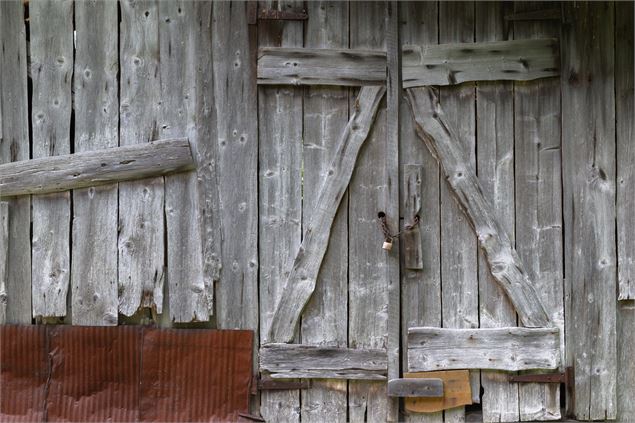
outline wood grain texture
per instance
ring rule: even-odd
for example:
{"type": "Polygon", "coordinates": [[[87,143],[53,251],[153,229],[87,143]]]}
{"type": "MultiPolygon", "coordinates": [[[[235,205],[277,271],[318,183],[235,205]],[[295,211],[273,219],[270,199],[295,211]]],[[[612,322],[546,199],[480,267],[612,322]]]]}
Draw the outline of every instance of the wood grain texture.
{"type": "Polygon", "coordinates": [[[7,290],[7,276],[9,244],[9,204],[6,202],[0,202],[0,324],[6,324],[6,312],[8,299],[7,290]]]}
{"type": "MultiPolygon", "coordinates": [[[[635,67],[633,46],[634,36],[634,16],[633,3],[615,3],[616,29],[615,83],[616,93],[617,178],[618,279],[620,283],[620,291],[622,298],[625,284],[627,293],[635,287],[635,243],[633,243],[632,229],[635,223],[632,211],[635,207],[635,147],[633,146],[634,124],[633,118],[634,90],[633,72],[635,67]]],[[[617,315],[617,420],[626,422],[635,415],[635,382],[635,362],[632,358],[635,345],[635,301],[618,301],[617,315]]]]}
{"type": "Polygon", "coordinates": [[[388,395],[394,397],[444,397],[444,387],[443,380],[439,378],[405,379],[393,379],[388,381],[387,390],[388,395]]]}
{"type": "MultiPolygon", "coordinates": [[[[459,84],[467,81],[526,80],[557,76],[559,67],[558,44],[556,39],[526,40],[471,43],[450,43],[438,45],[408,44],[403,46],[403,86],[407,88],[432,85],[442,86],[459,84]]],[[[258,85],[327,85],[350,86],[383,85],[386,80],[387,57],[385,52],[376,50],[331,48],[260,48],[258,55],[258,85]]]]}
{"type": "MultiPolygon", "coordinates": [[[[561,329],[560,349],[564,355],[563,252],[561,149],[561,118],[560,81],[554,78],[524,83],[514,83],[514,98],[515,168],[516,206],[516,243],[519,255],[536,286],[537,292],[555,326],[561,329]]],[[[524,383],[519,385],[519,404],[521,421],[556,420],[561,417],[560,404],[560,386],[556,384],[540,384],[524,383]]],[[[521,38],[559,36],[560,22],[536,21],[518,22],[514,22],[514,37],[521,38]]],[[[549,3],[519,2],[513,5],[518,14],[549,7],[549,3]]]]}
{"type": "MultiPolygon", "coordinates": [[[[58,2],[45,1],[31,3],[29,7],[31,72],[33,84],[31,113],[32,117],[32,157],[37,158],[70,153],[70,130],[72,105],[71,90],[73,63],[73,22],[72,1],[58,2]]],[[[65,316],[67,311],[66,301],[70,278],[70,192],[58,194],[32,197],[32,240],[31,247],[32,265],[31,270],[32,316],[65,316]]],[[[4,191],[0,182],[0,192],[4,191]]]]}
{"type": "Polygon", "coordinates": [[[165,207],[167,238],[167,277],[168,305],[164,303],[163,314],[169,316],[169,322],[208,321],[213,309],[213,281],[209,275],[204,275],[203,238],[208,221],[204,221],[204,197],[208,189],[216,189],[216,181],[209,178],[209,164],[212,160],[208,145],[215,135],[213,131],[214,120],[212,104],[213,94],[211,55],[211,2],[159,2],[159,32],[161,89],[162,95],[160,137],[187,136],[190,142],[194,159],[197,166],[197,173],[174,175],[165,178],[165,207]]]}
{"type": "MultiPolygon", "coordinates": [[[[316,287],[302,314],[301,325],[302,344],[307,344],[342,348],[347,346],[348,288],[348,191],[341,200],[330,231],[328,246],[317,277],[316,287]]],[[[337,148],[338,141],[348,122],[349,111],[348,107],[349,89],[345,87],[321,87],[314,86],[305,88],[303,102],[304,114],[303,161],[304,165],[303,184],[303,230],[307,229],[317,205],[319,192],[337,148]]],[[[349,26],[348,17],[348,2],[317,1],[305,3],[309,18],[305,23],[306,47],[347,47],[349,26]]],[[[347,380],[313,380],[309,389],[301,390],[301,416],[303,422],[345,422],[347,418],[347,380]]]]}
{"type": "Polygon", "coordinates": [[[478,236],[479,243],[485,252],[493,276],[509,297],[524,324],[529,327],[549,327],[550,320],[532,282],[524,271],[523,266],[504,229],[495,217],[492,206],[485,197],[472,167],[466,159],[453,128],[449,126],[432,90],[427,87],[407,90],[420,136],[439,161],[446,174],[457,200],[461,205],[478,236]]]}
{"type": "Polygon", "coordinates": [[[404,230],[400,236],[402,239],[402,250],[404,266],[406,269],[419,270],[423,270],[423,253],[421,243],[421,233],[420,226],[414,222],[420,217],[422,205],[423,166],[410,164],[406,164],[403,168],[403,173],[404,201],[405,205],[402,213],[405,217],[404,230]],[[411,226],[406,229],[405,225],[411,226]]]}
{"type": "MultiPolygon", "coordinates": [[[[404,401],[404,407],[409,416],[423,420],[429,420],[438,418],[443,422],[443,410],[448,410],[470,404],[472,404],[472,395],[470,383],[470,372],[467,370],[453,370],[449,371],[423,372],[404,373],[404,377],[417,379],[422,378],[438,378],[443,381],[444,393],[442,397],[407,398],[404,401]]],[[[447,420],[451,420],[458,417],[459,421],[461,416],[456,416],[457,412],[449,411],[447,420]]]]}
{"type": "Polygon", "coordinates": [[[408,344],[409,372],[440,370],[471,369],[489,369],[511,371],[539,369],[556,369],[560,365],[559,328],[520,328],[514,327],[483,329],[453,329],[422,327],[424,328],[409,328],[408,344]]]}
{"type": "MultiPolygon", "coordinates": [[[[299,247],[302,239],[302,142],[303,134],[302,89],[282,86],[278,87],[258,87],[259,168],[259,238],[260,286],[259,292],[260,306],[260,344],[269,342],[269,330],[274,312],[290,270],[288,266],[299,247]]],[[[298,390],[262,392],[260,412],[264,419],[271,421],[296,422],[300,420],[300,394],[298,390]]],[[[261,21],[258,26],[258,42],[260,46],[302,47],[303,43],[303,23],[296,21],[261,21]]],[[[258,6],[262,8],[297,11],[305,6],[299,2],[261,2],[258,6]]],[[[293,340],[299,342],[299,336],[293,340]]]]}
{"type": "Polygon", "coordinates": [[[617,289],[615,219],[615,152],[614,31],[614,3],[565,3],[563,17],[568,24],[562,29],[562,80],[563,198],[565,233],[565,297],[567,365],[575,367],[575,418],[583,420],[615,419],[616,415],[616,295],[617,289]]]}
{"type": "MultiPolygon", "coordinates": [[[[0,70],[0,87],[1,91],[0,108],[1,117],[0,140],[0,163],[4,164],[20,160],[30,159],[27,77],[27,64],[26,41],[23,4],[19,1],[0,2],[0,70]]],[[[6,323],[21,324],[30,324],[32,319],[31,296],[31,253],[30,236],[31,200],[29,196],[8,200],[9,226],[9,249],[7,258],[6,281],[6,294],[8,298],[6,308],[6,323]]]]}
{"type": "MultiPolygon", "coordinates": [[[[74,69],[75,139],[75,152],[81,152],[118,147],[118,85],[117,80],[118,66],[118,20],[116,3],[92,1],[75,4],[75,14],[76,48],[74,69]]],[[[118,193],[116,184],[73,190],[72,253],[71,261],[72,313],[72,324],[96,326],[118,324],[117,259],[117,237],[118,193]]]]}
{"type": "MultiPolygon", "coordinates": [[[[513,83],[499,81],[497,82],[479,82],[476,88],[476,131],[478,135],[476,153],[476,168],[484,196],[489,199],[494,208],[498,220],[510,237],[510,241],[514,243],[515,236],[514,201],[514,126],[513,83]]],[[[516,314],[510,301],[491,275],[483,251],[479,251],[478,260],[479,295],[479,322],[481,328],[490,328],[516,326],[516,314]]],[[[509,383],[505,374],[493,371],[481,371],[483,422],[511,422],[519,420],[518,385],[509,383]]],[[[475,4],[475,38],[477,42],[506,40],[509,35],[510,28],[502,17],[514,10],[509,3],[480,2],[475,4]]]]}
{"type": "MultiPolygon", "coordinates": [[[[422,270],[408,269],[404,260],[402,264],[401,279],[402,346],[407,344],[407,327],[430,326],[441,326],[441,319],[440,222],[439,164],[416,134],[414,121],[407,100],[400,103],[401,111],[399,118],[400,126],[399,158],[400,164],[400,206],[402,222],[408,225],[413,217],[408,211],[417,205],[406,205],[409,197],[406,184],[406,169],[411,166],[416,166],[422,170],[420,187],[421,204],[419,230],[420,242],[418,249],[422,252],[422,270]]],[[[400,5],[400,36],[403,44],[431,45],[438,43],[438,2],[405,2],[400,5]]],[[[443,423],[443,412],[419,413],[411,413],[406,409],[403,418],[408,422],[443,423]]],[[[406,242],[410,237],[401,238],[402,257],[407,248],[406,242]]],[[[407,369],[407,354],[402,354],[402,368],[407,369]]]]}
{"type": "MultiPolygon", "coordinates": [[[[348,347],[353,348],[387,349],[387,340],[389,313],[389,281],[386,267],[389,262],[388,253],[382,249],[383,237],[377,219],[379,210],[386,212],[388,196],[388,170],[386,166],[387,139],[386,130],[386,104],[382,102],[367,140],[359,155],[349,186],[349,290],[348,347]]],[[[385,50],[385,23],[386,11],[384,2],[351,2],[349,6],[350,20],[350,48],[385,50]]],[[[389,419],[388,413],[389,409],[385,383],[349,381],[349,405],[348,416],[351,421],[385,421],[389,419]]],[[[398,216],[386,216],[395,231],[398,216]]],[[[351,96],[350,115],[355,112],[355,96],[351,96]]]]}
{"type": "MultiPolygon", "coordinates": [[[[163,312],[164,256],[164,177],[156,177],[149,180],[119,183],[119,208],[126,211],[118,214],[118,266],[119,313],[130,317],[141,307],[153,308],[159,314],[163,312]]],[[[159,60],[159,24],[158,3],[151,1],[123,0],[120,4],[121,13],[120,34],[120,93],[121,97],[120,112],[120,145],[125,146],[146,143],[158,139],[160,89],[159,60]]],[[[165,158],[157,153],[157,158],[165,158]]]]}
{"type": "Polygon", "coordinates": [[[190,144],[187,139],[169,139],[123,147],[107,147],[98,145],[109,141],[106,138],[92,141],[97,144],[93,150],[81,150],[76,153],[15,162],[0,165],[0,186],[2,197],[57,192],[74,189],[112,184],[113,182],[147,178],[152,176],[193,170],[194,166],[190,144]]]}
{"type": "Polygon", "coordinates": [[[310,374],[314,378],[358,379],[385,380],[388,366],[386,349],[356,349],[283,344],[265,344],[260,349],[260,370],[269,372],[272,378],[283,378],[306,377],[310,374]]]}
{"type": "Polygon", "coordinates": [[[369,86],[361,89],[355,101],[355,108],[349,121],[341,135],[327,171],[323,178],[317,201],[315,203],[311,218],[304,233],[303,239],[293,260],[290,272],[273,316],[268,339],[275,342],[291,342],[303,309],[314,291],[319,270],[327,248],[332,225],[340,203],[346,191],[357,160],[357,156],[369,133],[386,88],[379,86],[369,86]]]}

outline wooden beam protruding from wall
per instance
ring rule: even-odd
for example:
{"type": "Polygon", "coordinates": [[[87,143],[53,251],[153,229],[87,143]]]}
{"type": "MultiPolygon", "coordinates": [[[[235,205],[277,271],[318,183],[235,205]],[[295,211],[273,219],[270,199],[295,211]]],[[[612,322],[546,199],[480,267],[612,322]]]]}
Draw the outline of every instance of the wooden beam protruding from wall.
{"type": "Polygon", "coordinates": [[[407,97],[411,106],[418,134],[441,165],[458,203],[464,211],[477,235],[479,244],[484,251],[493,276],[511,300],[523,324],[528,327],[551,327],[551,320],[506,232],[497,219],[493,207],[485,197],[473,167],[469,165],[460,142],[453,128],[449,126],[433,89],[428,87],[406,89],[407,97]]]}

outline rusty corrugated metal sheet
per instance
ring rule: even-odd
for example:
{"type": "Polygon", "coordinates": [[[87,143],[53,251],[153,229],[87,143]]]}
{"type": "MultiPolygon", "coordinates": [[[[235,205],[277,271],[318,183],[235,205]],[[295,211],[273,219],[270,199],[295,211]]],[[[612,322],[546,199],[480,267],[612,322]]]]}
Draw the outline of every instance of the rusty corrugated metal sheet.
{"type": "Polygon", "coordinates": [[[0,326],[0,421],[7,422],[37,422],[44,421],[44,411],[45,391],[49,368],[46,345],[46,328],[42,326],[7,326],[0,326]]]}
{"type": "Polygon", "coordinates": [[[140,365],[141,357],[141,328],[129,327],[85,327],[58,326],[50,328],[49,341],[52,364],[47,406],[48,421],[99,422],[129,422],[138,421],[140,365]]]}
{"type": "Polygon", "coordinates": [[[252,349],[253,333],[249,331],[156,330],[149,330],[144,334],[141,385],[141,399],[140,416],[142,421],[203,421],[238,420],[238,412],[248,412],[249,398],[249,388],[252,372],[252,349]]]}

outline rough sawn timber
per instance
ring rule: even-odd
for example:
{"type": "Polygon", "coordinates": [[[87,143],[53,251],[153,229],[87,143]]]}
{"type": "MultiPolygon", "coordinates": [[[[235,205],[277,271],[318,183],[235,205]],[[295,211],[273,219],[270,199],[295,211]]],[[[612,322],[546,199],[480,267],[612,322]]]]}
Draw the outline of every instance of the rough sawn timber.
{"type": "Polygon", "coordinates": [[[479,244],[484,250],[493,276],[510,298],[523,324],[528,327],[550,327],[551,321],[506,232],[496,218],[493,208],[484,195],[473,168],[468,162],[464,151],[453,129],[448,124],[434,92],[430,87],[406,89],[408,99],[410,103],[419,135],[439,162],[444,171],[458,202],[467,216],[477,235],[479,244]]]}
{"type": "MultiPolygon", "coordinates": [[[[485,80],[530,80],[558,75],[559,63],[557,39],[547,39],[445,44],[437,45],[403,45],[402,71],[404,88],[433,85],[453,85],[468,81],[485,80]]],[[[357,49],[275,48],[259,48],[258,69],[258,84],[269,85],[289,84],[294,85],[327,85],[350,86],[383,85],[386,80],[386,53],[382,51],[357,49]]]]}
{"type": "Polygon", "coordinates": [[[260,370],[271,373],[271,378],[323,378],[377,380],[385,380],[388,366],[386,350],[378,349],[359,349],[324,347],[304,345],[295,345],[274,343],[265,345],[260,348],[260,370]]]}
{"type": "Polygon", "coordinates": [[[438,378],[405,378],[401,379],[393,379],[388,381],[387,390],[388,395],[394,397],[443,397],[444,391],[443,380],[438,378]]]}
{"type": "Polygon", "coordinates": [[[277,342],[291,342],[303,309],[313,293],[321,263],[327,248],[331,227],[339,205],[346,190],[353,172],[359,151],[367,137],[385,90],[383,86],[369,86],[361,89],[355,104],[356,108],[341,136],[338,146],[324,180],[310,223],[304,233],[303,240],[293,261],[292,268],[272,319],[269,340],[277,342]]]}
{"type": "Polygon", "coordinates": [[[172,139],[121,147],[116,147],[77,152],[78,153],[27,160],[0,165],[0,193],[1,197],[48,193],[109,184],[114,182],[145,178],[153,176],[186,171],[194,169],[194,165],[188,139],[172,139]]]}
{"type": "Polygon", "coordinates": [[[474,369],[485,369],[514,371],[540,369],[557,369],[560,363],[559,328],[524,328],[514,327],[487,329],[454,329],[423,327],[423,328],[409,328],[408,342],[409,372],[441,370],[474,369]]]}

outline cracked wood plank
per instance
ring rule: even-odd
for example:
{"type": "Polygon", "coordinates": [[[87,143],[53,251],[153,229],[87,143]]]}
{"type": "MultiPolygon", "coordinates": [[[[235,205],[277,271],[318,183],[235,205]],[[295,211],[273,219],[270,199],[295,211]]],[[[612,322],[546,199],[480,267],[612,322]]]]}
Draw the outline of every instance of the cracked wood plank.
{"type": "Polygon", "coordinates": [[[458,203],[462,208],[477,235],[479,244],[484,251],[493,276],[511,300],[523,324],[528,327],[548,327],[552,323],[537,293],[506,232],[496,218],[491,204],[486,198],[454,129],[449,125],[433,90],[427,87],[406,90],[417,127],[417,132],[441,165],[458,203]]]}
{"type": "Polygon", "coordinates": [[[559,328],[524,328],[514,327],[483,329],[452,329],[423,327],[409,329],[408,342],[409,372],[441,370],[474,369],[486,369],[512,371],[542,369],[557,369],[560,363],[559,328]]]}

